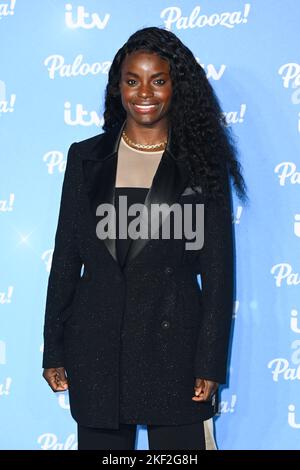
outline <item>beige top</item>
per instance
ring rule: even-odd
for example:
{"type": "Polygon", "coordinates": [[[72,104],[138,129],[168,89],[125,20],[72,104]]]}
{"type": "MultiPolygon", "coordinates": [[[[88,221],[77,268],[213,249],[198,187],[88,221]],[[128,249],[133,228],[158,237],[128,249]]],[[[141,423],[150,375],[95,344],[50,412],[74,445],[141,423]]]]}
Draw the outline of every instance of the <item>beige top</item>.
{"type": "Polygon", "coordinates": [[[118,161],[115,187],[136,187],[149,188],[151,187],[153,178],[156,172],[164,150],[152,152],[137,150],[129,146],[122,137],[120,141],[118,152],[118,161]]]}

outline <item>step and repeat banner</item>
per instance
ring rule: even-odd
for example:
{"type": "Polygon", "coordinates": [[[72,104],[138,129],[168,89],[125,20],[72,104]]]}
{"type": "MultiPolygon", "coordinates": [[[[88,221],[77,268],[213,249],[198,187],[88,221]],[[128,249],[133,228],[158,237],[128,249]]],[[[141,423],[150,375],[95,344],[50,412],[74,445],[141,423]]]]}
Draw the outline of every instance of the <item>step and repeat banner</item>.
{"type": "MultiPolygon", "coordinates": [[[[0,147],[1,169],[0,204],[1,241],[0,288],[0,449],[77,449],[76,425],[70,415],[67,392],[54,394],[42,378],[43,323],[47,283],[50,268],[67,152],[71,143],[102,133],[104,92],[112,59],[117,51],[135,30],[148,26],[158,26],[173,31],[194,53],[220,98],[224,113],[236,136],[251,203],[246,207],[234,196],[234,220],[237,255],[236,297],[229,383],[222,389],[219,414],[215,421],[216,438],[219,449],[300,449],[300,193],[300,123],[299,0],[199,0],[151,0],[73,0],[69,2],[58,0],[0,0],[0,147]]],[[[137,449],[148,449],[146,426],[138,426],[137,449]]]]}

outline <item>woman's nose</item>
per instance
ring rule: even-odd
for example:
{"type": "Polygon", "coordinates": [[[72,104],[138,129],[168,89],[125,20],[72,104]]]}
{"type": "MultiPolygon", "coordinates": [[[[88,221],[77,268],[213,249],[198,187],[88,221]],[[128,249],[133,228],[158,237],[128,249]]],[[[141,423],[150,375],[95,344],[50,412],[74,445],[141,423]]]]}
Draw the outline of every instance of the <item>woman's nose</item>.
{"type": "Polygon", "coordinates": [[[138,90],[138,95],[142,97],[148,97],[153,96],[153,92],[150,86],[146,85],[141,85],[138,90]]]}

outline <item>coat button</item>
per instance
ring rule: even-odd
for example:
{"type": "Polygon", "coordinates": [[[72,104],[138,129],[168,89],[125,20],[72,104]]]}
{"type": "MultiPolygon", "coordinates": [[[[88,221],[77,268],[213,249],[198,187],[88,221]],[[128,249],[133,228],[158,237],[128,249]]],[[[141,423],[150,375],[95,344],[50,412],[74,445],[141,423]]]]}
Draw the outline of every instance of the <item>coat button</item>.
{"type": "Polygon", "coordinates": [[[170,322],[168,321],[164,321],[161,323],[161,327],[164,329],[168,329],[170,326],[170,322]]]}
{"type": "Polygon", "coordinates": [[[174,273],[173,272],[173,268],[168,266],[165,268],[165,273],[168,274],[174,273]]]}

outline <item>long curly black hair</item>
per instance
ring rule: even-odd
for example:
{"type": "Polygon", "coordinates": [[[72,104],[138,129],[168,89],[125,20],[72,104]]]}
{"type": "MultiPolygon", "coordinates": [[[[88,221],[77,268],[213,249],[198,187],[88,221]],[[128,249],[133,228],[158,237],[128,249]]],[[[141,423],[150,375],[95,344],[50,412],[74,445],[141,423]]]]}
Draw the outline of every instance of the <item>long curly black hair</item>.
{"type": "Polygon", "coordinates": [[[126,113],[122,105],[119,87],[122,63],[126,55],[139,50],[158,54],[162,58],[169,62],[172,85],[172,100],[169,112],[169,120],[172,131],[172,139],[178,149],[177,156],[185,162],[190,172],[190,185],[197,192],[199,185],[209,199],[224,200],[224,174],[221,170],[227,161],[229,173],[238,196],[244,202],[248,202],[247,189],[242,173],[242,168],[237,158],[237,151],[231,129],[227,125],[218,99],[201,66],[196,60],[190,49],[184,45],[174,33],[158,27],[146,27],[135,32],[117,52],[110,67],[107,87],[105,91],[105,106],[103,131],[108,131],[114,127],[122,124],[126,118],[126,113]]]}

